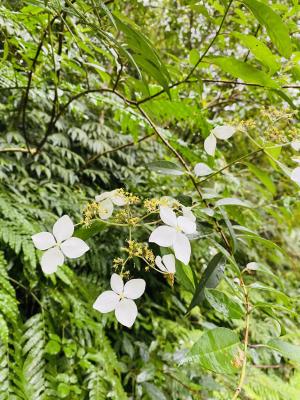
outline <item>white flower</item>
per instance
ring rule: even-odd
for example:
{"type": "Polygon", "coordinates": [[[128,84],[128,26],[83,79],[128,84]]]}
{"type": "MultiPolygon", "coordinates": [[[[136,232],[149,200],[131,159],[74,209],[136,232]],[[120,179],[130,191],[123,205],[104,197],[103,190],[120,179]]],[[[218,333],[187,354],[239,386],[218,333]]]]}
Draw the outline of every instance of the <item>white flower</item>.
{"type": "Polygon", "coordinates": [[[137,316],[137,308],[135,303],[133,300],[137,299],[142,296],[145,290],[146,282],[142,279],[134,279],[130,280],[124,285],[122,278],[120,275],[114,273],[111,277],[110,282],[112,290],[106,291],[99,295],[92,307],[102,313],[107,313],[114,310],[117,320],[123,325],[130,328],[133,324],[137,316]]]}
{"type": "Polygon", "coordinates": [[[196,223],[189,218],[184,216],[176,217],[175,212],[171,209],[167,207],[160,207],[160,215],[161,219],[166,225],[157,227],[151,234],[149,238],[149,242],[153,242],[163,247],[172,247],[174,250],[176,258],[181,261],[185,264],[189,263],[191,252],[191,248],[189,240],[185,234],[192,234],[196,232],[196,223]]]}
{"type": "Polygon", "coordinates": [[[88,245],[82,240],[76,237],[72,237],[74,230],[74,225],[71,219],[66,214],[56,221],[53,227],[53,234],[49,232],[43,232],[33,235],[32,238],[35,247],[40,250],[46,250],[41,259],[41,268],[45,274],[50,274],[56,272],[58,267],[64,263],[65,256],[74,259],[79,257],[89,250],[88,245]]]}
{"type": "Polygon", "coordinates": [[[296,167],[291,173],[290,177],[292,180],[300,185],[300,167],[296,167]]]}
{"type": "Polygon", "coordinates": [[[213,170],[208,166],[204,163],[198,163],[194,168],[194,172],[196,176],[200,176],[200,177],[209,175],[213,173],[213,170]]]}
{"type": "Polygon", "coordinates": [[[176,272],[175,263],[175,258],[173,254],[170,254],[166,255],[162,256],[164,257],[158,256],[155,259],[155,263],[161,271],[165,272],[166,273],[173,274],[176,272]]]}
{"type": "Polygon", "coordinates": [[[196,217],[194,215],[191,210],[191,207],[187,207],[182,205],[181,207],[182,209],[183,216],[189,219],[194,222],[196,221],[196,217]]]}
{"type": "Polygon", "coordinates": [[[294,150],[299,151],[300,149],[300,141],[295,141],[291,143],[291,146],[294,150]]]}
{"type": "Polygon", "coordinates": [[[105,220],[109,218],[112,214],[113,213],[114,205],[121,206],[126,205],[128,201],[122,191],[118,189],[109,192],[105,192],[99,195],[95,196],[95,198],[96,202],[100,203],[99,206],[99,214],[101,219],[105,220]]]}
{"type": "Polygon", "coordinates": [[[232,136],[235,132],[236,130],[237,129],[231,126],[223,125],[225,126],[218,126],[213,129],[210,134],[205,140],[204,143],[204,148],[207,153],[212,156],[214,156],[215,151],[216,147],[217,139],[226,140],[232,136]]]}

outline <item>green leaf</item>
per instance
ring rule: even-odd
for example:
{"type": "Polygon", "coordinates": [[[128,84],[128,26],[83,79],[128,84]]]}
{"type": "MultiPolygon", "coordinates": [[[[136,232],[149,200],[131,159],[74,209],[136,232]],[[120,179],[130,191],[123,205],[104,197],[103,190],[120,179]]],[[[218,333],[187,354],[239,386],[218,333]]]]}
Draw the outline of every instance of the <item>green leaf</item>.
{"type": "Polygon", "coordinates": [[[181,285],[188,291],[193,294],[195,290],[193,275],[191,268],[187,265],[184,264],[180,262],[176,262],[176,272],[175,276],[179,283],[181,285]]]}
{"type": "Polygon", "coordinates": [[[215,288],[218,284],[224,274],[225,264],[223,255],[221,253],[217,253],[211,260],[208,265],[201,278],[198,284],[192,300],[190,305],[188,309],[189,312],[194,306],[201,304],[204,299],[204,288],[215,288]]]}
{"type": "Polygon", "coordinates": [[[245,163],[248,167],[249,169],[261,182],[269,191],[273,195],[275,195],[276,191],[276,187],[271,178],[270,179],[270,174],[264,171],[250,163],[245,163]]]}
{"type": "Polygon", "coordinates": [[[126,42],[126,44],[132,57],[137,65],[157,82],[169,93],[169,84],[170,78],[167,69],[150,41],[138,28],[134,23],[124,16],[119,13],[114,13],[114,20],[119,30],[123,32],[126,42]]]}
{"type": "Polygon", "coordinates": [[[259,61],[268,68],[271,74],[277,71],[280,67],[280,63],[277,62],[277,58],[272,53],[270,49],[262,42],[255,37],[255,36],[243,34],[242,33],[234,32],[232,35],[238,39],[243,45],[249,49],[256,58],[259,61]]]}
{"type": "Polygon", "coordinates": [[[232,57],[211,57],[206,59],[207,61],[218,66],[225,72],[233,76],[233,77],[242,79],[246,83],[259,85],[265,87],[272,88],[276,89],[281,87],[274,81],[264,72],[258,69],[247,63],[237,60],[232,57]]]}
{"type": "Polygon", "coordinates": [[[240,302],[237,298],[230,297],[226,294],[216,289],[208,289],[206,288],[204,292],[205,294],[205,298],[214,309],[222,314],[225,318],[238,319],[243,318],[245,314],[245,310],[240,302]]]}
{"type": "Polygon", "coordinates": [[[60,343],[56,342],[58,341],[50,340],[47,344],[45,348],[45,352],[49,354],[54,355],[59,353],[61,348],[60,343]]]}
{"type": "Polygon", "coordinates": [[[269,35],[271,40],[278,50],[280,54],[287,58],[291,57],[292,49],[292,45],[287,26],[283,22],[281,18],[278,14],[273,11],[273,9],[266,4],[255,0],[242,0],[245,5],[250,9],[259,23],[265,27],[269,35]]]}
{"type": "Polygon", "coordinates": [[[266,291],[274,294],[274,295],[277,299],[281,301],[285,304],[290,304],[291,300],[286,294],[270,286],[267,286],[258,282],[256,282],[249,285],[248,288],[254,290],[252,289],[266,291]]]}
{"type": "Polygon", "coordinates": [[[236,198],[224,198],[219,200],[215,203],[215,207],[226,206],[240,206],[250,208],[253,206],[248,202],[247,201],[236,198]]]}
{"type": "Polygon", "coordinates": [[[269,347],[277,351],[285,357],[297,362],[298,363],[300,363],[300,346],[295,345],[284,341],[280,339],[271,339],[267,344],[269,347]]]}
{"type": "Polygon", "coordinates": [[[195,65],[198,61],[200,57],[199,53],[196,49],[192,49],[189,54],[189,61],[191,65],[195,65]]]}
{"type": "Polygon", "coordinates": [[[192,347],[183,361],[183,363],[190,362],[196,362],[203,368],[221,374],[232,374],[238,371],[235,361],[239,358],[241,353],[239,337],[236,333],[229,329],[225,328],[215,328],[204,333],[200,338],[192,347]]]}
{"type": "Polygon", "coordinates": [[[100,220],[96,220],[92,222],[90,226],[87,227],[83,226],[80,227],[75,230],[74,236],[75,236],[82,239],[82,240],[86,240],[89,238],[102,231],[106,228],[107,225],[102,221],[100,220]]]}
{"type": "Polygon", "coordinates": [[[162,161],[158,161],[152,162],[147,165],[149,169],[153,170],[159,174],[166,175],[181,175],[185,174],[181,167],[174,163],[173,162],[161,160],[162,161]]]}

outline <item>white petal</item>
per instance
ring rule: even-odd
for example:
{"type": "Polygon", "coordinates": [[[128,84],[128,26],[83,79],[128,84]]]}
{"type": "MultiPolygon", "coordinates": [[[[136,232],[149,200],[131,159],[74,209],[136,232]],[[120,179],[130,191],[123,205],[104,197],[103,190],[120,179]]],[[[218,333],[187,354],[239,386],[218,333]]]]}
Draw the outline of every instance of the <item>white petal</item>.
{"type": "Polygon", "coordinates": [[[294,141],[296,142],[292,142],[291,145],[291,146],[294,150],[299,151],[300,149],[300,141],[294,141]]]}
{"type": "Polygon", "coordinates": [[[61,244],[61,249],[65,255],[69,258],[77,258],[81,256],[86,252],[89,250],[89,246],[81,239],[76,237],[72,237],[61,244]]]}
{"type": "Polygon", "coordinates": [[[292,172],[290,176],[291,179],[297,183],[300,184],[300,167],[296,167],[298,168],[295,168],[292,172]]]}
{"type": "Polygon", "coordinates": [[[182,208],[183,216],[189,219],[194,222],[196,221],[196,218],[189,207],[182,206],[182,208]]]}
{"type": "Polygon", "coordinates": [[[178,219],[178,225],[182,230],[184,233],[188,234],[192,234],[196,232],[196,223],[190,219],[182,216],[181,215],[178,219]]]}
{"type": "Polygon", "coordinates": [[[110,284],[113,291],[118,294],[121,294],[123,291],[124,286],[122,277],[119,275],[115,273],[111,275],[110,284]]]}
{"type": "Polygon", "coordinates": [[[168,272],[174,274],[176,270],[175,265],[175,258],[173,254],[167,254],[169,255],[164,255],[162,258],[164,265],[165,265],[168,272]]]}
{"type": "Polygon", "coordinates": [[[143,279],[132,279],[127,282],[124,287],[124,296],[127,298],[132,299],[136,299],[142,296],[145,290],[146,284],[145,280],[143,279]]]}
{"type": "Polygon", "coordinates": [[[149,238],[149,242],[153,242],[163,247],[168,247],[172,245],[176,232],[175,228],[174,228],[167,226],[160,226],[154,230],[151,234],[149,238]]]}
{"type": "Polygon", "coordinates": [[[48,249],[43,255],[40,262],[41,262],[41,267],[43,271],[45,274],[49,274],[53,273],[57,271],[57,267],[62,265],[64,262],[64,256],[63,254],[58,247],[53,247],[55,248],[48,249]]]}
{"type": "Polygon", "coordinates": [[[181,261],[185,264],[187,265],[189,263],[191,252],[191,248],[190,243],[187,237],[183,234],[179,232],[176,235],[173,245],[174,250],[176,258],[181,261]]]}
{"type": "Polygon", "coordinates": [[[64,241],[65,240],[71,238],[74,232],[74,225],[72,221],[69,216],[65,215],[63,216],[57,220],[53,227],[53,234],[58,242],[64,241]]]}
{"type": "Polygon", "coordinates": [[[235,133],[236,129],[236,128],[231,126],[225,125],[221,126],[218,126],[214,128],[211,132],[213,134],[219,139],[226,140],[232,136],[235,133]]]}
{"type": "Polygon", "coordinates": [[[175,213],[171,208],[163,206],[161,206],[160,209],[160,217],[163,222],[167,225],[174,227],[176,227],[177,223],[177,218],[175,213]]]}
{"type": "Polygon", "coordinates": [[[122,195],[118,194],[118,190],[115,190],[111,192],[112,194],[111,199],[114,204],[118,206],[123,206],[127,204],[128,202],[128,201],[124,195],[122,195]]]}
{"type": "Polygon", "coordinates": [[[205,139],[204,144],[204,148],[207,154],[214,156],[215,151],[216,147],[216,137],[212,134],[211,134],[205,139]]]}
{"type": "Polygon", "coordinates": [[[98,297],[94,303],[93,308],[101,312],[101,313],[105,313],[113,311],[116,307],[120,299],[119,295],[118,295],[113,291],[106,291],[99,295],[98,297]]]}
{"type": "Polygon", "coordinates": [[[162,262],[162,257],[160,256],[156,256],[155,261],[155,263],[161,271],[166,272],[167,272],[167,269],[162,262]]]}
{"type": "Polygon", "coordinates": [[[129,299],[122,299],[117,305],[115,309],[115,315],[119,323],[129,328],[133,325],[137,316],[137,308],[133,300],[129,299]]]}
{"type": "Polygon", "coordinates": [[[51,233],[47,232],[42,232],[36,234],[31,237],[33,241],[35,247],[40,250],[46,250],[55,245],[56,243],[54,236],[51,233]]]}
{"type": "Polygon", "coordinates": [[[99,195],[95,196],[95,200],[96,202],[100,202],[111,197],[111,192],[105,192],[99,195]]]}
{"type": "Polygon", "coordinates": [[[111,217],[114,208],[111,199],[108,199],[108,198],[100,202],[99,203],[99,210],[100,218],[104,220],[105,220],[111,217]]]}
{"type": "Polygon", "coordinates": [[[194,172],[196,176],[205,176],[209,175],[214,172],[213,171],[210,167],[203,163],[198,163],[194,168],[194,172]]]}

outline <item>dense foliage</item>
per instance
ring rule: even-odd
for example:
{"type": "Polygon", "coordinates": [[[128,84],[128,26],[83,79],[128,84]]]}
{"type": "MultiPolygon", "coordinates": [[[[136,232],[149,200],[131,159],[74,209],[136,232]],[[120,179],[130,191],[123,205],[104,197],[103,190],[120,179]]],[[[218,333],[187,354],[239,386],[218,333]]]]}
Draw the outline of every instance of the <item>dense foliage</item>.
{"type": "Polygon", "coordinates": [[[300,398],[299,263],[300,258],[299,201],[300,174],[297,166],[300,160],[299,107],[300,54],[298,1],[234,0],[191,1],[187,0],[133,0],[126,2],[118,0],[2,0],[0,7],[0,215],[0,399],[151,399],[207,399],[295,400],[300,398]],[[161,274],[128,250],[133,240],[156,256],[171,252],[148,241],[151,230],[160,224],[159,207],[165,195],[176,199],[177,211],[189,206],[197,219],[197,234],[191,237],[192,255],[188,265],[176,260],[176,274],[161,274]],[[124,276],[146,280],[146,292],[137,302],[139,313],[133,327],[129,329],[119,324],[112,313],[102,314],[92,308],[99,293],[109,288],[110,277],[126,254],[130,255],[124,276]],[[90,250],[81,258],[67,261],[55,274],[45,275],[40,266],[41,252],[35,249],[31,236],[42,231],[50,231],[59,217],[68,214],[76,225],[75,235],[88,243],[90,250]],[[95,195],[122,187],[133,201],[127,214],[117,207],[111,220],[106,221],[89,212],[95,207],[95,195]],[[235,134],[223,141],[213,133],[216,126],[232,126],[235,134]]]}

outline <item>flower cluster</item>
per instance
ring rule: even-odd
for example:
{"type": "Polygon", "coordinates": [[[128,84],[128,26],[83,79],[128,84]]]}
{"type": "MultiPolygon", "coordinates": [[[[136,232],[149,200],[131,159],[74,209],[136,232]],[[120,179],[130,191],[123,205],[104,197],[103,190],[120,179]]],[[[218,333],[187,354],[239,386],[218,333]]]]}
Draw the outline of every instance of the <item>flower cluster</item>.
{"type": "MultiPolygon", "coordinates": [[[[152,229],[152,224],[157,224],[156,220],[149,222],[144,221],[154,213],[158,213],[163,224],[154,228],[149,238],[149,242],[170,250],[167,254],[155,256],[147,243],[140,243],[133,239],[127,240],[127,246],[121,249],[127,253],[126,258],[114,258],[114,268],[119,274],[113,273],[110,280],[112,290],[104,291],[96,300],[93,307],[102,313],[115,312],[116,319],[125,326],[131,327],[137,316],[137,308],[134,301],[144,294],[146,284],[143,279],[130,279],[124,285],[123,278],[128,279],[130,273],[126,265],[128,261],[136,257],[145,262],[145,270],[153,269],[163,274],[172,285],[176,268],[176,260],[180,261],[185,264],[189,263],[191,252],[190,240],[196,232],[196,219],[192,212],[191,208],[185,207],[176,200],[166,196],[159,199],[154,199],[143,202],[145,207],[149,213],[142,217],[134,215],[128,206],[139,203],[139,198],[121,189],[110,191],[96,196],[95,201],[88,204],[84,211],[82,224],[87,227],[96,219],[100,218],[105,223],[112,225],[120,225],[119,220],[124,219],[122,225],[127,226],[131,230],[134,225],[142,221],[152,229]],[[116,206],[118,207],[127,206],[117,211],[111,221],[106,221],[112,217],[116,206]]],[[[33,243],[37,249],[45,251],[41,258],[41,266],[44,273],[49,274],[54,273],[64,263],[65,257],[72,258],[78,258],[90,249],[82,239],[73,236],[74,232],[74,224],[68,216],[64,215],[53,225],[53,233],[47,232],[42,232],[32,236],[33,243]]]]}

